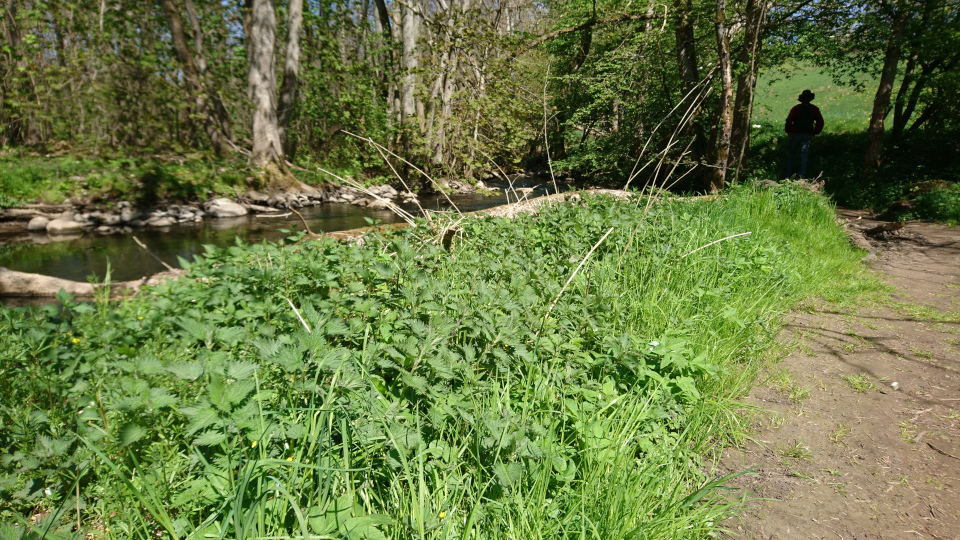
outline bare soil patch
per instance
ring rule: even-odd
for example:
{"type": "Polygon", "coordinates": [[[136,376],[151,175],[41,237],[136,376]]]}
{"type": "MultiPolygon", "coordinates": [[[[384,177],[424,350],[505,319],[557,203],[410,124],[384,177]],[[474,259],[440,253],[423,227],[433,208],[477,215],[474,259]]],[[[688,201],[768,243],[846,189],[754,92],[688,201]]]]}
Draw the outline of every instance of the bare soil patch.
{"type": "MultiPolygon", "coordinates": [[[[726,472],[753,471],[731,482],[755,499],[743,516],[726,524],[732,538],[778,539],[797,538],[889,539],[914,538],[960,539],[960,229],[927,223],[908,223],[902,230],[869,239],[873,268],[896,289],[890,300],[877,305],[841,306],[825,303],[791,314],[780,340],[793,351],[766,373],[744,401],[762,410],[752,440],[723,454],[720,465],[726,472]]],[[[879,223],[863,212],[840,211],[854,230],[868,230],[879,223]]]]}

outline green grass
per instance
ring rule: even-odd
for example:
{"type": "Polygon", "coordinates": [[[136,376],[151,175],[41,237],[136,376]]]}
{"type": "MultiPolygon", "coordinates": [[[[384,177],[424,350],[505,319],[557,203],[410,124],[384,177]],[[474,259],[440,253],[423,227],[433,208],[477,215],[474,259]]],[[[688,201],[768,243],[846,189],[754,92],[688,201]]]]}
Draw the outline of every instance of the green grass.
{"type": "Polygon", "coordinates": [[[710,457],[745,431],[737,398],[746,393],[779,331],[779,315],[806,296],[841,291],[861,276],[860,254],[846,243],[829,203],[800,189],[786,186],[759,193],[740,187],[719,201],[661,202],[645,214],[642,203],[593,198],[544,210],[534,218],[464,220],[449,251],[441,246],[436,229],[424,226],[367,238],[363,245],[305,241],[293,232],[287,244],[209,248],[207,256],[189,265],[192,278],[161,285],[125,302],[63,303],[31,311],[0,309],[0,449],[0,516],[6,537],[49,526],[53,537],[69,537],[72,526],[106,538],[188,537],[285,538],[309,535],[358,538],[703,538],[738,507],[716,491],[723,480],[708,472],[710,457]],[[37,513],[48,516],[39,526],[27,523],[37,513]],[[716,239],[751,232],[701,249],[716,239]]]}
{"type": "Polygon", "coordinates": [[[872,390],[879,390],[879,387],[872,381],[867,373],[862,373],[856,376],[850,375],[844,376],[844,379],[852,389],[859,393],[867,393],[872,390]]]}

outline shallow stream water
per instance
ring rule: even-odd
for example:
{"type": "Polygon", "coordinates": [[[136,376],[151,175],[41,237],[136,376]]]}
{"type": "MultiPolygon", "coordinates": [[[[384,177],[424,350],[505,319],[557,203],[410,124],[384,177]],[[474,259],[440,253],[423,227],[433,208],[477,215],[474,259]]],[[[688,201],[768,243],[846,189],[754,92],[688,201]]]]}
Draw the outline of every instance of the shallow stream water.
{"type": "MultiPolygon", "coordinates": [[[[18,235],[14,238],[7,238],[7,245],[0,247],[0,266],[16,271],[42,274],[81,282],[90,279],[103,280],[109,266],[111,281],[123,281],[141,278],[164,270],[163,265],[138,246],[133,237],[137,237],[160,259],[174,267],[178,267],[178,257],[190,261],[197,255],[203,253],[205,244],[220,246],[232,245],[238,240],[247,244],[277,240],[288,235],[278,229],[304,229],[298,215],[292,214],[287,217],[260,217],[256,215],[208,220],[161,229],[140,229],[130,234],[103,235],[90,231],[75,235],[49,236],[45,233],[18,235]]],[[[364,217],[382,221],[383,225],[403,221],[389,210],[371,210],[348,204],[325,204],[299,209],[313,232],[333,232],[369,226],[364,217]]],[[[500,205],[506,202],[502,196],[459,195],[450,197],[462,213],[500,205]]],[[[427,210],[451,210],[445,197],[422,197],[420,205],[427,210]]],[[[419,211],[415,204],[403,204],[403,208],[413,214],[419,211]]]]}

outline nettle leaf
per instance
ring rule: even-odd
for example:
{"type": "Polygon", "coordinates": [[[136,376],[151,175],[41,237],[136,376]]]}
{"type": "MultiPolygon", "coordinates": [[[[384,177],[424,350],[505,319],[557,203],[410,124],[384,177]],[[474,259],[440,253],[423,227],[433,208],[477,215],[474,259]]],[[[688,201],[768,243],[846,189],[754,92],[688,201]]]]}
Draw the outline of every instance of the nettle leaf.
{"type": "Polygon", "coordinates": [[[411,374],[405,371],[401,371],[401,378],[404,384],[422,394],[426,394],[428,385],[428,381],[422,376],[411,374]]]}
{"type": "Polygon", "coordinates": [[[178,400],[174,395],[170,394],[167,390],[160,388],[152,388],[150,391],[149,401],[147,405],[152,408],[157,409],[175,406],[178,400]]]}
{"type": "Polygon", "coordinates": [[[227,365],[226,376],[234,379],[241,380],[248,379],[257,371],[258,365],[254,363],[245,361],[236,361],[227,365]]]}
{"type": "Polygon", "coordinates": [[[181,408],[180,412],[192,419],[187,430],[188,434],[194,433],[219,422],[219,413],[213,408],[209,406],[204,406],[200,407],[189,407],[181,408]]]}
{"type": "Polygon", "coordinates": [[[256,346],[260,353],[262,358],[268,360],[277,355],[283,345],[282,341],[275,339],[257,339],[252,343],[256,346]]]}
{"type": "Polygon", "coordinates": [[[336,318],[333,318],[324,325],[323,332],[328,335],[349,335],[350,333],[349,329],[345,323],[341,320],[336,318]]]}
{"type": "Polygon", "coordinates": [[[451,380],[455,378],[454,370],[455,364],[455,360],[450,357],[449,354],[435,356],[428,358],[427,363],[438,377],[447,380],[451,380]]]}
{"type": "Polygon", "coordinates": [[[148,434],[147,433],[146,429],[135,423],[128,423],[121,428],[119,436],[120,444],[123,446],[128,446],[139,440],[148,434]]]}
{"type": "Polygon", "coordinates": [[[303,365],[302,352],[297,348],[290,346],[285,346],[270,360],[282,367],[286,371],[290,372],[299,370],[303,365]]]}
{"type": "Polygon", "coordinates": [[[373,515],[348,518],[339,524],[340,529],[347,534],[350,540],[385,540],[388,538],[384,534],[377,529],[377,525],[389,525],[394,522],[388,517],[383,515],[375,514],[373,515]]]}
{"type": "Polygon", "coordinates": [[[214,430],[209,430],[204,432],[193,440],[193,444],[199,446],[211,446],[220,444],[226,440],[226,436],[222,431],[214,430]]]}
{"type": "Polygon", "coordinates": [[[224,396],[227,402],[231,404],[234,404],[238,403],[247,397],[255,388],[255,383],[252,381],[247,380],[243,381],[237,381],[226,386],[224,396]]]}
{"type": "Polygon", "coordinates": [[[497,463],[494,467],[494,473],[497,479],[498,484],[503,488],[507,489],[517,485],[523,477],[524,470],[522,464],[514,462],[509,464],[497,463]]]}
{"type": "Polygon", "coordinates": [[[181,334],[185,337],[191,337],[198,341],[208,341],[212,336],[214,331],[213,327],[207,325],[200,321],[193,319],[181,318],[177,323],[183,331],[181,334]]]}
{"type": "Polygon", "coordinates": [[[185,363],[174,364],[167,367],[167,370],[173,374],[179,379],[184,380],[195,380],[203,374],[203,366],[196,362],[187,362],[185,363]]]}
{"type": "Polygon", "coordinates": [[[140,373],[147,375],[155,375],[163,372],[164,367],[161,361],[152,355],[139,358],[137,368],[140,373]]]}
{"type": "Polygon", "coordinates": [[[233,326],[232,327],[220,328],[216,330],[216,338],[230,347],[233,347],[245,337],[247,332],[244,328],[233,326]]]}

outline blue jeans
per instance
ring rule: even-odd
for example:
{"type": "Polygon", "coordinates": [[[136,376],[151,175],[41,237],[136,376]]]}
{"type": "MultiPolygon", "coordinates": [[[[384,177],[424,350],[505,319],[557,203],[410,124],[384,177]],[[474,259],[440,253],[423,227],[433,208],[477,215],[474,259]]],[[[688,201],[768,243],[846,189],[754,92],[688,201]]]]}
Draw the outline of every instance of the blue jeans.
{"type": "Polygon", "coordinates": [[[793,167],[795,155],[799,149],[800,155],[800,161],[798,175],[801,179],[805,177],[807,168],[809,151],[813,135],[806,133],[794,133],[790,135],[788,143],[788,151],[785,178],[790,178],[794,171],[793,167]]]}

